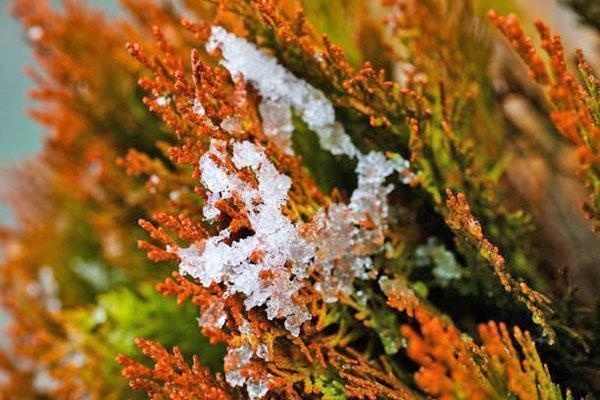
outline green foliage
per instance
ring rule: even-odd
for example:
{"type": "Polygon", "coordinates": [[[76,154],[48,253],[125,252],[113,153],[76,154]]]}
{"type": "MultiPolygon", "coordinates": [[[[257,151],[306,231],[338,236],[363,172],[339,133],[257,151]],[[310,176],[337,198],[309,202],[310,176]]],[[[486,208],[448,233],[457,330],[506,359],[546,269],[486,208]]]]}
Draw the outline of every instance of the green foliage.
{"type": "MultiPolygon", "coordinates": [[[[187,276],[171,284],[172,295],[203,305],[226,296],[227,326],[210,338],[226,341],[230,350],[244,344],[272,346],[271,358],[254,356],[255,373],[276,375],[289,394],[310,393],[331,400],[346,400],[350,392],[374,399],[426,389],[412,375],[416,367],[407,357],[426,366],[437,356],[447,355],[448,370],[433,370],[441,377],[450,377],[458,359],[485,377],[497,398],[515,398],[503,351],[486,358],[472,339],[481,323],[492,319],[531,330],[533,337],[519,336],[521,350],[510,352],[513,363],[548,398],[561,399],[561,391],[549,376],[579,394],[591,391],[599,367],[600,329],[597,316],[575,305],[569,285],[550,305],[522,282],[528,281],[533,289],[547,291],[553,279],[541,261],[536,222],[526,208],[519,209],[514,184],[506,178],[513,154],[502,122],[502,105],[490,74],[496,42],[482,15],[491,0],[457,1],[431,0],[415,1],[409,20],[380,23],[379,17],[396,15],[381,5],[363,1],[304,1],[305,15],[315,31],[289,16],[266,14],[270,2],[233,0],[225,3],[219,13],[231,6],[235,28],[297,76],[324,92],[335,108],[336,118],[361,152],[379,151],[391,159],[409,158],[417,178],[391,192],[380,252],[369,256],[374,265],[362,279],[355,279],[353,293],[340,293],[337,303],[325,303],[310,287],[319,272],[310,270],[300,297],[314,315],[296,339],[282,329],[280,318],[266,318],[261,307],[243,310],[244,296],[225,295],[222,287],[203,288],[187,276]],[[421,358],[424,347],[410,348],[408,331],[431,322],[431,354],[421,358]],[[454,221],[446,198],[454,192],[466,195],[470,209],[454,221]],[[408,86],[399,67],[408,65],[423,76],[408,86]],[[557,335],[550,339],[536,324],[557,335]],[[457,348],[469,357],[456,357],[457,348]]],[[[23,223],[25,233],[17,239],[34,250],[10,261],[28,273],[47,265],[54,271],[64,309],[55,316],[42,310],[39,315],[61,322],[51,330],[66,359],[77,354],[86,358],[76,375],[102,395],[110,399],[131,396],[114,357],[118,354],[140,361],[145,360],[133,341],[137,336],[180,349],[189,364],[194,353],[214,371],[222,371],[225,345],[213,345],[199,333],[197,305],[179,305],[155,292],[154,283],[175,267],[174,243],[202,247],[205,237],[231,222],[226,216],[242,216],[244,210],[226,210],[217,224],[200,223],[204,198],[196,166],[210,134],[235,141],[241,136],[257,140],[252,129],[260,130],[256,105],[258,96],[249,83],[244,91],[229,82],[226,74],[213,76],[215,60],[200,51],[208,60],[192,80],[188,60],[190,48],[202,48],[201,32],[181,33],[176,8],[144,7],[145,2],[126,1],[134,20],[144,29],[118,27],[112,36],[96,38],[96,20],[76,17],[62,23],[72,33],[55,42],[57,49],[40,48],[38,56],[90,67],[85,75],[57,73],[56,84],[69,94],[62,105],[66,122],[77,121],[76,131],[48,144],[54,175],[32,189],[41,194],[24,208],[39,209],[39,226],[23,223]],[[228,109],[219,102],[233,93],[235,107],[248,107],[256,121],[244,120],[243,133],[216,128],[223,115],[186,115],[191,98],[210,92],[218,112],[228,109]],[[162,27],[165,37],[154,27],[153,33],[159,44],[147,46],[148,55],[160,50],[158,57],[137,56],[160,72],[156,80],[141,78],[147,92],[135,87],[143,68],[118,52],[126,39],[148,44],[152,24],[162,27]],[[155,261],[171,260],[156,268],[136,248],[137,239],[147,239],[134,222],[153,216],[158,227],[144,223],[154,243],[141,243],[155,261]],[[96,165],[108,166],[103,180],[89,184],[84,172],[96,165]],[[139,99],[146,94],[146,103],[164,117],[164,125],[139,99]],[[166,96],[168,105],[155,104],[157,95],[166,96]],[[186,89],[187,103],[177,101],[186,89]],[[128,151],[138,156],[123,162],[128,151]],[[198,88],[186,87],[193,79],[198,88]]],[[[302,161],[302,171],[316,182],[321,196],[297,201],[311,210],[347,199],[356,186],[355,161],[323,151],[316,136],[298,115],[293,115],[293,149],[302,161]]],[[[600,92],[589,71],[582,70],[590,95],[587,105],[600,121],[600,92]]],[[[13,291],[35,278],[35,273],[11,280],[13,291]]],[[[209,25],[215,11],[211,3],[198,18],[209,25]]],[[[480,382],[469,376],[457,384],[456,397],[466,396],[462,384],[480,382]]],[[[496,335],[488,337],[507,348],[512,339],[496,335]]],[[[204,10],[200,3],[183,1],[192,11],[204,10]]],[[[28,315],[23,314],[23,327],[30,329],[28,315]]],[[[391,176],[389,182],[397,183],[403,177],[391,176]]],[[[48,124],[62,133],[65,126],[48,124]]]]}
{"type": "Polygon", "coordinates": [[[365,286],[358,289],[347,302],[356,312],[354,316],[357,320],[362,321],[365,326],[373,330],[384,349],[385,355],[392,355],[397,353],[401,348],[405,346],[400,330],[400,317],[395,313],[391,313],[385,306],[385,299],[378,293],[368,286],[365,286]]]}
{"type": "Polygon", "coordinates": [[[95,305],[67,312],[62,318],[69,336],[76,339],[78,350],[87,356],[94,355],[97,359],[89,361],[89,365],[99,374],[96,378],[120,386],[123,393],[129,393],[125,381],[121,376],[121,369],[115,360],[116,354],[123,354],[135,360],[142,360],[143,356],[134,342],[134,338],[141,337],[163,343],[166,348],[179,347],[183,355],[189,358],[194,354],[199,355],[201,363],[217,371],[222,370],[223,366],[224,347],[210,345],[207,339],[199,334],[199,329],[196,323],[197,308],[191,304],[178,306],[174,299],[164,298],[149,283],[143,283],[132,289],[120,287],[109,292],[99,295],[95,305]]]}
{"type": "Polygon", "coordinates": [[[346,400],[349,398],[346,394],[345,388],[343,383],[336,379],[331,377],[313,377],[311,385],[312,384],[316,390],[320,392],[323,400],[346,400]]]}

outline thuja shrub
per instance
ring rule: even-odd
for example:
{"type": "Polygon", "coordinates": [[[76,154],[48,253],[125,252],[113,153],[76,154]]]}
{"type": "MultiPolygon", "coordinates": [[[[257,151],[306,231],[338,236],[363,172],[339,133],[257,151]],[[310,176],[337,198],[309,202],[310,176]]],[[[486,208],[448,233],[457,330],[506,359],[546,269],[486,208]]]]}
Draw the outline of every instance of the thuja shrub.
{"type": "MultiPolygon", "coordinates": [[[[48,129],[43,148],[37,158],[6,171],[3,192],[17,223],[0,230],[4,258],[0,278],[2,305],[10,313],[9,344],[0,356],[2,397],[13,399],[46,398],[258,399],[262,398],[389,399],[559,399],[591,397],[598,393],[600,326],[590,298],[577,297],[559,257],[553,264],[545,252],[570,227],[542,217],[514,178],[515,145],[510,139],[522,127],[509,123],[500,89],[511,83],[513,93],[532,94],[544,135],[560,144],[579,166],[568,169],[585,193],[580,212],[592,239],[600,224],[600,83],[580,51],[574,68],[569,67],[560,38],[538,21],[539,42],[526,36],[516,16],[489,11],[494,2],[475,0],[292,1],[248,0],[182,1],[122,0],[126,18],[108,18],[81,3],[67,0],[57,9],[37,0],[16,0],[12,11],[21,21],[36,62],[28,71],[37,86],[30,94],[39,104],[29,114],[48,129]],[[513,66],[508,73],[497,66],[504,62],[513,66]]],[[[537,173],[523,166],[520,176],[537,173]]]]}

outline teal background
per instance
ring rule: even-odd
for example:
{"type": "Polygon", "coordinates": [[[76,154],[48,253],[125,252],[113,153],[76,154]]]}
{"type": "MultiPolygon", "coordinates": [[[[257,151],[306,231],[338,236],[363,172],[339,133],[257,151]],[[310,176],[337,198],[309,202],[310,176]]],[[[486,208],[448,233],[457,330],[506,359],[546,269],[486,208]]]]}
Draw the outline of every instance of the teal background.
{"type": "MultiPolygon", "coordinates": [[[[31,65],[33,60],[20,25],[10,14],[10,6],[13,0],[0,0],[0,170],[24,159],[34,157],[40,148],[44,130],[33,121],[27,117],[25,110],[33,104],[27,97],[27,91],[34,86],[30,79],[23,72],[25,65],[31,65]]],[[[95,0],[87,3],[100,8],[113,15],[119,14],[118,0],[95,0]]],[[[9,225],[13,224],[9,211],[6,206],[0,203],[0,223],[9,225]]],[[[8,316],[0,310],[0,347],[6,344],[1,328],[7,323],[8,316]]],[[[2,191],[2,180],[0,174],[0,194],[2,191]]],[[[52,1],[53,4],[59,4],[59,1],[52,1]]]]}
{"type": "MultiPolygon", "coordinates": [[[[24,66],[32,64],[32,57],[28,48],[20,24],[10,14],[10,7],[13,0],[0,0],[0,169],[24,159],[34,156],[41,146],[41,140],[44,133],[43,129],[27,117],[25,111],[32,103],[27,98],[27,91],[32,88],[33,84],[23,72],[24,66]]],[[[101,8],[113,15],[119,13],[118,0],[94,0],[87,3],[101,8]]],[[[0,205],[0,223],[11,223],[9,213],[5,206],[0,205]]],[[[60,4],[60,1],[53,0],[52,4],[60,4]]]]}
{"type": "Polygon", "coordinates": [[[0,164],[4,165],[21,159],[35,152],[39,147],[39,141],[42,131],[32,121],[28,120],[24,112],[26,105],[26,91],[31,88],[32,84],[23,72],[23,67],[31,62],[32,58],[22,37],[19,23],[9,16],[10,0],[1,0],[2,8],[2,16],[0,22],[0,53],[1,57],[0,66],[0,164]]]}
{"type": "MultiPolygon", "coordinates": [[[[23,67],[31,62],[32,58],[22,37],[19,23],[9,16],[10,0],[0,0],[1,7],[0,24],[0,168],[32,155],[40,148],[41,129],[25,115],[26,99],[26,91],[31,88],[32,84],[23,72],[23,67]]],[[[4,205],[0,207],[0,222],[10,222],[8,211],[4,205]]]]}

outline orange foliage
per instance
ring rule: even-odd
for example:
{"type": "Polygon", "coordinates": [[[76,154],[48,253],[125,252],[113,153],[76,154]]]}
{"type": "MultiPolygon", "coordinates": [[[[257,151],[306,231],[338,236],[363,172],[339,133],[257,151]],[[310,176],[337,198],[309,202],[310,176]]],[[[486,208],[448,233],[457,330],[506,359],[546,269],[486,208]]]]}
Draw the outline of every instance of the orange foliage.
{"type": "Polygon", "coordinates": [[[525,282],[516,280],[511,275],[507,269],[504,258],[500,253],[498,248],[485,238],[481,225],[473,215],[464,193],[455,194],[448,188],[446,192],[448,199],[446,203],[449,210],[446,220],[449,227],[456,233],[458,238],[470,246],[476,248],[479,255],[491,265],[495,273],[505,290],[512,293],[520,301],[524,303],[533,315],[533,320],[541,326],[551,342],[555,341],[555,334],[548,322],[548,318],[550,299],[529,287],[525,282]]]}
{"type": "Polygon", "coordinates": [[[188,366],[178,348],[174,347],[172,355],[162,345],[137,337],[136,344],[144,354],[154,360],[154,368],[149,368],[122,355],[117,358],[118,362],[123,365],[122,375],[130,380],[130,385],[133,389],[145,391],[151,399],[156,400],[162,399],[201,400],[228,400],[234,398],[230,389],[220,375],[215,376],[205,367],[200,364],[197,355],[193,357],[192,367],[188,366]]]}
{"type": "Polygon", "coordinates": [[[478,367],[472,356],[471,347],[462,337],[454,326],[445,324],[437,317],[432,318],[425,312],[417,311],[416,318],[421,328],[421,334],[417,333],[414,329],[406,325],[402,327],[402,334],[408,339],[407,355],[421,366],[419,370],[415,375],[415,382],[425,391],[431,395],[444,400],[449,400],[463,396],[470,399],[481,400],[489,398],[491,388],[482,381],[478,367]]]}
{"type": "Polygon", "coordinates": [[[536,21],[535,25],[541,38],[541,45],[550,60],[549,66],[551,73],[534,46],[532,39],[525,36],[516,17],[512,14],[505,18],[501,17],[494,11],[490,11],[489,16],[492,21],[501,31],[529,67],[531,78],[543,87],[548,97],[551,107],[550,114],[555,126],[562,135],[575,145],[580,165],[578,173],[580,178],[592,192],[587,203],[582,208],[589,218],[594,220],[594,229],[598,229],[600,217],[600,100],[600,84],[584,57],[582,51],[578,49],[579,68],[584,80],[584,85],[579,84],[574,74],[567,69],[562,41],[559,34],[551,35],[549,27],[541,21],[536,21]]]}

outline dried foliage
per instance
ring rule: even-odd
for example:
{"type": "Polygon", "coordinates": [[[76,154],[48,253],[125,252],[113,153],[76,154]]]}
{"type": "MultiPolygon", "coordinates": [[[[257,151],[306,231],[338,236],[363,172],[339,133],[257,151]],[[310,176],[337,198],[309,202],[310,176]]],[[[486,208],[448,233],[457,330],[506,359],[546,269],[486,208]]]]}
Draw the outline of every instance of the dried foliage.
{"type": "MultiPolygon", "coordinates": [[[[432,397],[444,399],[460,398],[479,399],[503,399],[508,397],[522,399],[563,399],[560,389],[553,384],[546,366],[542,364],[533,342],[528,332],[524,333],[516,326],[513,335],[520,347],[520,353],[515,347],[507,328],[503,323],[497,324],[491,321],[478,327],[482,342],[482,347],[477,346],[472,340],[462,337],[455,327],[444,323],[439,319],[420,312],[415,316],[421,327],[420,334],[407,325],[401,328],[409,343],[407,349],[407,355],[421,366],[415,376],[415,382],[432,397]]],[[[565,398],[572,398],[568,391],[565,398]]]]}
{"type": "Polygon", "coordinates": [[[533,40],[525,36],[516,17],[511,15],[504,19],[491,10],[490,18],[500,29],[530,69],[530,77],[544,88],[551,106],[551,118],[556,127],[562,135],[576,146],[577,156],[581,166],[577,174],[591,192],[588,201],[581,207],[594,224],[594,229],[598,229],[598,221],[600,217],[600,161],[598,157],[600,134],[600,82],[586,61],[581,50],[577,52],[579,62],[578,66],[584,83],[579,84],[574,74],[567,69],[562,41],[559,35],[551,35],[549,27],[539,20],[535,24],[541,39],[541,45],[549,59],[549,66],[545,63],[533,44],[533,40]]]}
{"type": "MultiPolygon", "coordinates": [[[[553,282],[552,272],[539,255],[545,247],[505,172],[510,152],[490,74],[497,38],[477,2],[432,0],[336,1],[182,1],[123,0],[128,17],[114,22],[76,2],[66,1],[61,14],[42,1],[16,0],[13,12],[23,23],[36,59],[34,99],[42,104],[30,114],[51,131],[38,160],[8,172],[6,196],[19,224],[0,230],[4,255],[0,299],[12,316],[11,347],[0,359],[3,396],[8,397],[193,399],[282,398],[366,399],[479,398],[559,399],[595,393],[599,365],[597,318],[592,311],[578,306],[569,286],[553,282]],[[563,290],[548,294],[550,283],[563,290]],[[354,26],[333,23],[350,19],[354,26]]],[[[577,146],[582,181],[593,191],[584,209],[592,220],[598,221],[598,81],[580,54],[584,87],[566,70],[562,46],[541,22],[537,24],[551,69],[513,18],[489,14],[531,70],[531,78],[546,89],[551,120],[564,137],[577,146]]]]}
{"type": "Polygon", "coordinates": [[[131,388],[146,391],[151,399],[206,399],[225,400],[235,398],[221,376],[214,377],[207,367],[202,366],[195,355],[193,359],[193,366],[189,367],[179,349],[175,347],[172,355],[160,344],[138,338],[135,344],[142,350],[143,354],[153,359],[155,363],[154,368],[151,369],[122,355],[118,356],[117,361],[123,365],[123,375],[130,380],[131,388]]]}

